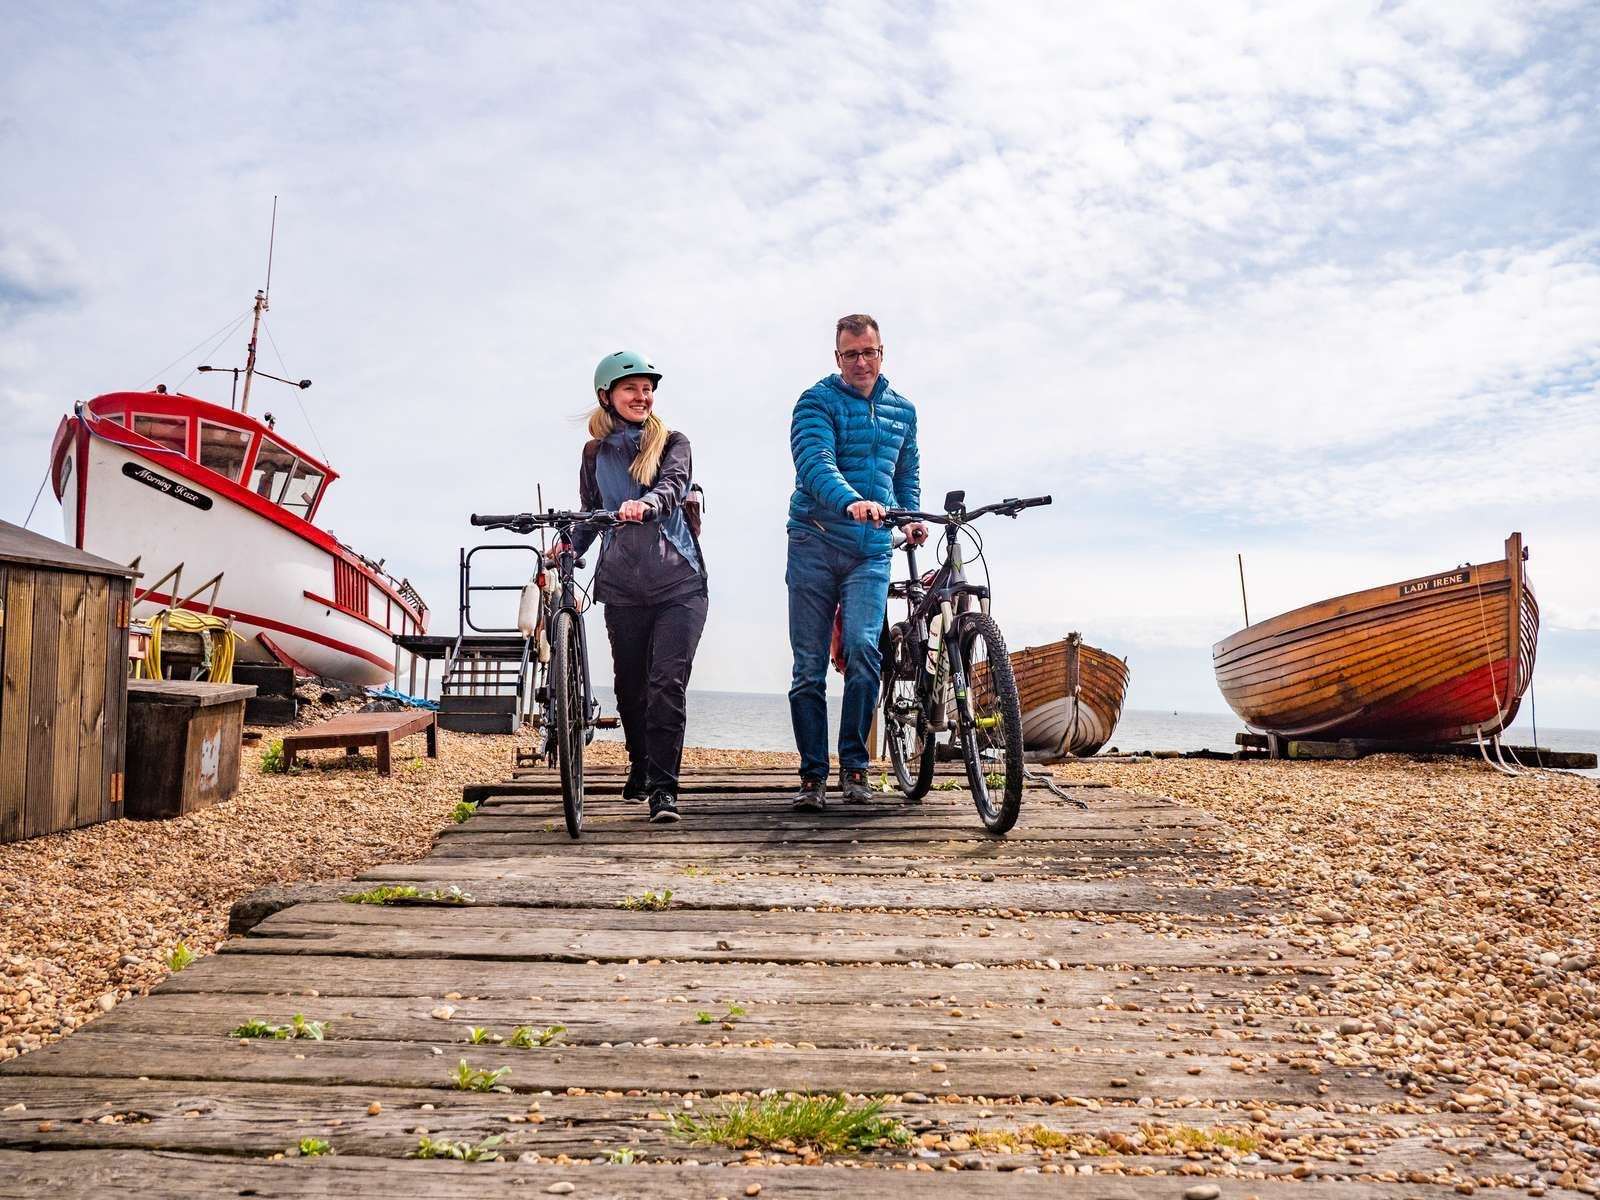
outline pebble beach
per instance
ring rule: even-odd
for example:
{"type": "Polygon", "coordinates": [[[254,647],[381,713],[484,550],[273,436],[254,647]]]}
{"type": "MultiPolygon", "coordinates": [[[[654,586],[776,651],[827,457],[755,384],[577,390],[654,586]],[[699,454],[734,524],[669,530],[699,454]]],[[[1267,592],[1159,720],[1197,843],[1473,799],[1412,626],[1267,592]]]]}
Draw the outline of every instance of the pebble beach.
{"type": "MultiPolygon", "coordinates": [[[[1292,995],[1263,989],[1252,1010],[1302,1021],[1292,1055],[1314,1071],[1375,1067],[1409,1082],[1391,1111],[1426,1115],[1448,1129],[1451,1113],[1491,1119],[1498,1144],[1528,1162],[1528,1177],[1593,1194],[1600,1149],[1600,877],[1593,850],[1600,840],[1600,781],[1548,771],[1508,779],[1470,761],[1425,762],[1380,756],[1356,762],[1080,762],[1052,769],[1062,783],[1097,783],[1178,801],[1219,818],[1202,874],[1172,882],[1256,887],[1278,900],[1275,916],[1232,924],[1337,962],[1324,987],[1292,995]]],[[[48,1043],[162,981],[178,942],[203,956],[224,940],[230,904],[263,885],[343,878],[378,863],[412,861],[427,852],[467,784],[505,776],[516,739],[441,733],[438,759],[423,758],[420,738],[398,745],[392,778],[377,777],[370,757],[322,753],[293,775],[263,774],[259,759],[273,732],[245,750],[240,793],[216,808],[165,823],[121,821],[0,848],[0,1060],[48,1043]]],[[[792,765],[788,754],[724,749],[688,750],[688,767],[792,765]]],[[[1341,1153],[1337,1139],[1299,1146],[1291,1128],[1275,1152],[1341,1153]]],[[[1457,1191],[1514,1181],[1506,1174],[1478,1176],[1463,1162],[1457,1191]]],[[[1180,937],[1205,933],[1150,913],[1137,919],[1180,937]]],[[[619,764],[621,745],[596,743],[591,762],[619,764]]]]}

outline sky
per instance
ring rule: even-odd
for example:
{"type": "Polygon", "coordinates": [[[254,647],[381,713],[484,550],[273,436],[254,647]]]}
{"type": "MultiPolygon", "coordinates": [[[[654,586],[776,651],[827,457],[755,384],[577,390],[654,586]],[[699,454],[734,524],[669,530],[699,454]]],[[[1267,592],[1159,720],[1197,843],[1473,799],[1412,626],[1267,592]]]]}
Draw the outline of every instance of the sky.
{"type": "MultiPolygon", "coordinates": [[[[211,347],[263,283],[272,196],[280,203],[264,369],[315,383],[303,394],[262,382],[254,403],[339,469],[322,523],[423,590],[438,632],[455,632],[456,548],[474,541],[467,514],[573,503],[594,362],[620,347],[647,352],[664,372],[657,412],[690,437],[708,505],[703,539],[713,599],[694,684],[722,690],[783,691],[788,680],[782,527],[793,476],[786,429],[798,393],[830,371],[834,319],[865,310],[882,323],[886,376],[919,410],[925,500],[964,487],[970,502],[1050,492],[1055,505],[983,527],[998,619],[1015,646],[1073,631],[1131,661],[1130,707],[1226,711],[1211,675],[1210,645],[1243,625],[1237,559],[1242,553],[1251,617],[1501,554],[1506,535],[1522,531],[1545,622],[1534,686],[1542,724],[1600,727],[1600,4],[1437,0],[1409,3],[818,3],[81,4],[8,8],[0,56],[0,517],[21,522],[43,477],[52,431],[77,399],[157,383],[226,403],[227,377],[193,375],[199,362],[242,363],[244,329],[211,347]]],[[[31,526],[60,536],[60,508],[47,491],[31,526]]]]}

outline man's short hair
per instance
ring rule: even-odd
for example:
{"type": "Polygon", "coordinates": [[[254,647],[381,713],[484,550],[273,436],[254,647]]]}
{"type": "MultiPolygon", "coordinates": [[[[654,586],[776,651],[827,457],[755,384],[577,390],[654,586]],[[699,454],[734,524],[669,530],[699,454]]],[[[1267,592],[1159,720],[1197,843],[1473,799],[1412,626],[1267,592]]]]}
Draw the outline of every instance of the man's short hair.
{"type": "Polygon", "coordinates": [[[872,316],[860,313],[843,316],[836,322],[836,345],[840,335],[846,332],[859,336],[870,330],[878,333],[881,342],[881,331],[877,322],[872,316]]]}

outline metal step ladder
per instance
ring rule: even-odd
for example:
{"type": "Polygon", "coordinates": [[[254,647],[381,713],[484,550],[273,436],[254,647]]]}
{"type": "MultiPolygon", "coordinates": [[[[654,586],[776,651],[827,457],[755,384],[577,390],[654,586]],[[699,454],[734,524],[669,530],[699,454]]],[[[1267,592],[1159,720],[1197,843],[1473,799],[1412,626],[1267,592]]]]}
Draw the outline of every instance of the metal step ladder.
{"type": "Polygon", "coordinates": [[[523,726],[531,714],[537,653],[533,639],[525,637],[515,627],[480,625],[473,620],[472,599],[479,592],[520,592],[524,583],[473,583],[471,575],[474,557],[483,552],[513,551],[532,555],[537,565],[537,548],[524,544],[479,546],[460,550],[459,577],[460,632],[446,658],[441,687],[438,722],[441,728],[459,732],[511,734],[523,726]]]}

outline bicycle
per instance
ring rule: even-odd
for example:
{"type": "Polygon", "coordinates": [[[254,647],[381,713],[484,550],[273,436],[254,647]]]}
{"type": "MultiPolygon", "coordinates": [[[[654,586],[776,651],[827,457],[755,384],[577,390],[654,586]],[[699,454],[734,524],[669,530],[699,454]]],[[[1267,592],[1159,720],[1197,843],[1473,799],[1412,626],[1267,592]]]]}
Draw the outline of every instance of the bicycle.
{"type": "Polygon", "coordinates": [[[559,768],[566,828],[573,840],[581,835],[584,802],[583,751],[598,727],[613,727],[616,721],[599,719],[599,706],[592,694],[583,612],[574,572],[585,563],[571,548],[571,532],[583,527],[604,531],[621,523],[614,511],[560,511],[552,509],[540,514],[470,515],[473,526],[511,530],[524,536],[544,527],[558,533],[557,552],[553,558],[541,553],[536,581],[541,593],[540,623],[549,647],[548,662],[543,663],[544,684],[534,691],[543,708],[538,723],[542,733],[541,758],[559,768]]]}
{"type": "Polygon", "coordinates": [[[884,628],[881,713],[890,759],[899,788],[910,802],[920,801],[932,787],[937,735],[951,728],[964,760],[970,787],[982,823],[991,833],[1004,834],[1014,826],[1020,813],[1024,776],[1022,728],[1018,694],[1002,632],[990,614],[990,588],[967,581],[959,536],[961,530],[983,516],[997,513],[1015,518],[1023,509],[1052,504],[1051,496],[1005,500],[967,511],[963,490],[946,494],[943,514],[888,508],[882,521],[898,526],[920,521],[945,526],[942,562],[925,583],[916,566],[916,546],[908,540],[902,546],[910,565],[908,580],[890,584],[890,597],[907,600],[908,618],[884,628]],[[998,766],[999,783],[990,777],[998,766]],[[1001,793],[997,804],[993,792],[997,786],[1001,793]]]}

